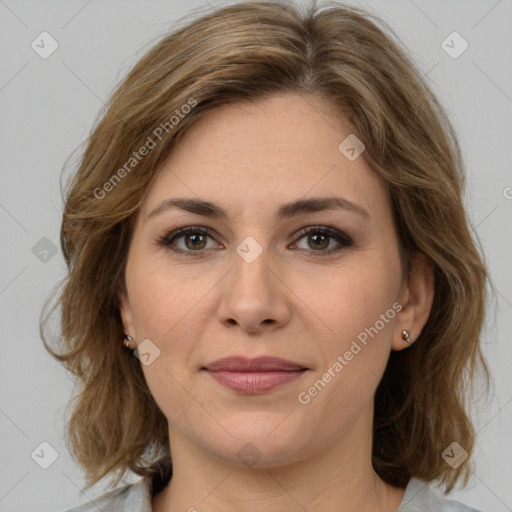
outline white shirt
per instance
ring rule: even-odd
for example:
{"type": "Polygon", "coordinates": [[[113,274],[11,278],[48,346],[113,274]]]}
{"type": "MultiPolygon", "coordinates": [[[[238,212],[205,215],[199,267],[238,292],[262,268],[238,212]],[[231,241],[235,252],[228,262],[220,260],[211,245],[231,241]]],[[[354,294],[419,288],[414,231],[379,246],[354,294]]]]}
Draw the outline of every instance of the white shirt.
{"type": "MultiPolygon", "coordinates": [[[[110,491],[90,502],[69,509],[63,512],[95,512],[99,510],[111,512],[153,512],[151,506],[151,477],[145,477],[133,484],[127,484],[110,491]]],[[[456,501],[444,498],[426,484],[416,478],[412,478],[407,486],[402,502],[397,512],[482,512],[456,501]]]]}

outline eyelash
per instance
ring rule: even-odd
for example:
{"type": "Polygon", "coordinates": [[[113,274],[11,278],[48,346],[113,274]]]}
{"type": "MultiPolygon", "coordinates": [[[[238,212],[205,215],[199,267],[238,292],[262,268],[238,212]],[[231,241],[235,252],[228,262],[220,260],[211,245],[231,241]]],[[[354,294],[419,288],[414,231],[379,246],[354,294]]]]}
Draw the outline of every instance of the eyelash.
{"type": "MultiPolygon", "coordinates": [[[[350,237],[334,228],[327,226],[309,226],[304,228],[297,233],[295,243],[305,236],[313,233],[327,236],[337,241],[341,246],[333,249],[316,251],[312,250],[306,251],[315,256],[325,257],[340,251],[345,248],[354,245],[350,237]]],[[[204,255],[205,249],[194,251],[190,250],[176,249],[171,247],[179,237],[192,233],[213,238],[213,232],[208,228],[188,226],[176,230],[160,238],[157,242],[158,245],[177,253],[182,254],[188,257],[199,257],[204,255]]]]}

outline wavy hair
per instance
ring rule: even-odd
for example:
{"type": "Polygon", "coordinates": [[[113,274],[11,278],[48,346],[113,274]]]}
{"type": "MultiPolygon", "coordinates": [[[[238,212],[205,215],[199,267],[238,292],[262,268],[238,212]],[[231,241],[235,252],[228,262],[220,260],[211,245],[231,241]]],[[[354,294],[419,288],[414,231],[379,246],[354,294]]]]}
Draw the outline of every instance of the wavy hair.
{"type": "Polygon", "coordinates": [[[123,348],[118,293],[124,289],[124,270],[135,216],[158,170],[190,126],[209,112],[231,102],[255,102],[280,91],[326,98],[337,114],[348,121],[367,148],[362,156],[371,169],[384,180],[390,194],[399,241],[403,277],[407,279],[415,254],[422,253],[434,264],[435,295],[429,319],[417,341],[406,350],[392,352],[375,396],[372,465],[382,480],[394,486],[405,487],[412,476],[445,485],[448,493],[461,478],[466,486],[470,476],[475,433],[466,405],[479,369],[488,387],[490,374],[479,342],[485,315],[487,273],[482,252],[463,205],[464,165],[455,133],[448,116],[388,24],[363,9],[332,3],[302,8],[277,2],[241,2],[208,12],[172,28],[136,62],[110,96],[90,132],[75,172],[66,185],[60,244],[69,271],[54,294],[54,305],[46,304],[41,321],[41,335],[46,349],[72,374],[79,389],[69,403],[70,417],[66,419],[66,442],[73,458],[85,472],[87,489],[106,476],[117,475],[114,487],[128,469],[141,476],[154,475],[163,457],[170,459],[167,421],[148,389],[139,360],[123,348]],[[455,440],[470,454],[466,462],[454,469],[443,460],[442,452],[455,440]],[[58,307],[60,329],[52,347],[49,343],[45,325],[58,307]]]}

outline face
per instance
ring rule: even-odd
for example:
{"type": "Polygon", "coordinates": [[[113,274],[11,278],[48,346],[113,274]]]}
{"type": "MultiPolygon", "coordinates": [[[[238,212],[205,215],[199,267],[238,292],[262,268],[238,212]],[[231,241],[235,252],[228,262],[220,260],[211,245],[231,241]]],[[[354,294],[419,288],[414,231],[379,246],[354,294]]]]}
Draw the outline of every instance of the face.
{"type": "Polygon", "coordinates": [[[408,347],[400,338],[403,314],[398,310],[407,300],[407,289],[402,285],[398,244],[387,190],[360,156],[351,162],[337,147],[353,131],[346,121],[332,117],[330,105],[315,97],[278,93],[257,104],[224,106],[196,123],[158,173],[139,212],[131,242],[125,276],[127,294],[120,297],[124,330],[149,349],[148,364],[142,366],[149,388],[169,423],[171,450],[182,442],[237,465],[243,465],[241,454],[253,449],[261,464],[271,466],[298,461],[347,440],[367,439],[372,427],[373,396],[391,351],[408,347]],[[301,371],[260,372],[258,376],[204,370],[214,362],[230,356],[253,358],[264,356],[281,358],[297,364],[301,371]],[[281,206],[302,199],[340,197],[340,205],[327,209],[289,208],[279,217],[281,206]],[[192,212],[165,201],[178,198],[207,201],[223,211],[226,217],[207,215],[207,209],[192,212]],[[222,377],[231,377],[231,387],[221,383],[222,377]],[[188,233],[176,233],[180,228],[191,228],[188,233]],[[266,389],[268,382],[281,384],[266,389]]]}

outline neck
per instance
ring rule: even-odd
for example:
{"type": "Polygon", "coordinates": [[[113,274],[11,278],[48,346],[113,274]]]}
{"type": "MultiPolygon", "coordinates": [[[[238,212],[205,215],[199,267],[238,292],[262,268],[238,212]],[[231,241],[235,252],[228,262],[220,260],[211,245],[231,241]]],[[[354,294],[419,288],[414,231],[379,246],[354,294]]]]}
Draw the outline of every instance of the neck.
{"type": "Polygon", "coordinates": [[[371,435],[362,446],[360,438],[357,443],[346,437],[315,452],[313,456],[286,465],[245,468],[220,458],[214,454],[208,454],[201,448],[190,443],[176,431],[169,437],[176,442],[171,447],[173,466],[173,476],[165,489],[153,498],[153,512],[169,512],[177,510],[198,510],[207,509],[211,511],[242,510],[249,512],[271,509],[276,512],[295,512],[301,509],[311,512],[368,512],[378,510],[382,512],[397,512],[406,489],[394,488],[382,481],[371,466],[371,435]]]}

